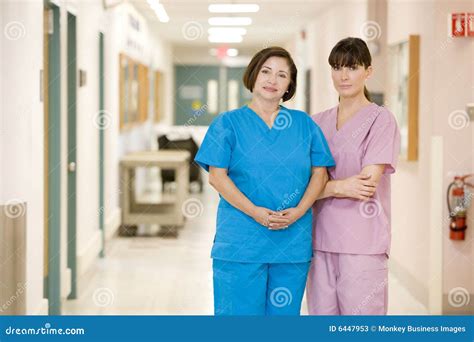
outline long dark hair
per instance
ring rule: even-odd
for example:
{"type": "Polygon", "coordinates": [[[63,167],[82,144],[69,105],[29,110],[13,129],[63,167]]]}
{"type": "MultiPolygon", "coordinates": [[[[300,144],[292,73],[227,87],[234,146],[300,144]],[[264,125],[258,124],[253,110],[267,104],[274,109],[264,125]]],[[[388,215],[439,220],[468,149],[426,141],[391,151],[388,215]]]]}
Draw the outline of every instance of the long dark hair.
{"type": "MultiPolygon", "coordinates": [[[[332,68],[340,67],[363,66],[366,70],[371,64],[372,60],[370,52],[366,43],[361,38],[349,37],[339,41],[333,48],[328,58],[328,62],[332,68]]],[[[364,85],[364,94],[367,100],[371,101],[370,93],[364,85]]]]}

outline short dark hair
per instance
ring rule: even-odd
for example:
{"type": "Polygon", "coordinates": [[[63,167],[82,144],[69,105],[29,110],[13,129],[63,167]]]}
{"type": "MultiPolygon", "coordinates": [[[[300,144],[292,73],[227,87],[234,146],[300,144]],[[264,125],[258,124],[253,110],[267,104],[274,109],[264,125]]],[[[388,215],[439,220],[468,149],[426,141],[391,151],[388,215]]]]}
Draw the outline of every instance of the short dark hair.
{"type": "Polygon", "coordinates": [[[295,64],[289,52],[282,47],[273,46],[264,49],[255,54],[247,67],[243,76],[243,82],[246,88],[251,92],[252,92],[259,72],[265,62],[271,57],[280,57],[285,58],[290,68],[290,83],[287,90],[284,94],[282,98],[284,102],[291,99],[294,95],[296,91],[297,81],[297,69],[295,64]]]}

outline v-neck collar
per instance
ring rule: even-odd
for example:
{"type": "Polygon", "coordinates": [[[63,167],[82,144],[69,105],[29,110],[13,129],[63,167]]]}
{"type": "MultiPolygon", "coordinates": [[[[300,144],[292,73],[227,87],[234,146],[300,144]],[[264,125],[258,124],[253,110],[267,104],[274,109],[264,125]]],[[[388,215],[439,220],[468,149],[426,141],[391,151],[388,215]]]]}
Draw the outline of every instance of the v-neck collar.
{"type": "Polygon", "coordinates": [[[338,129],[337,127],[338,119],[338,109],[339,105],[334,108],[335,113],[334,118],[335,118],[333,126],[334,130],[335,130],[335,134],[337,134],[344,130],[350,124],[355,121],[356,117],[358,117],[363,112],[364,112],[369,108],[377,104],[373,103],[367,104],[369,105],[364,106],[358,110],[345,122],[343,126],[338,129]]]}
{"type": "Polygon", "coordinates": [[[278,112],[273,121],[272,127],[269,127],[263,119],[251,108],[247,105],[245,105],[244,108],[251,114],[255,116],[260,123],[266,130],[266,131],[270,132],[275,130],[275,122],[276,122],[278,117],[282,111],[286,109],[284,106],[280,105],[279,106],[278,112]]]}

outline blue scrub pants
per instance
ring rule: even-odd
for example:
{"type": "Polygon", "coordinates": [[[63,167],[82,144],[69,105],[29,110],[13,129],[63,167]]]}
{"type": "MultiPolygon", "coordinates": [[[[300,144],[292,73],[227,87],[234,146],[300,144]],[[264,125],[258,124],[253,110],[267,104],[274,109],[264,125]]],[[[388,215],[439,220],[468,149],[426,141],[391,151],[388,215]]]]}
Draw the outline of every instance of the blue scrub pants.
{"type": "Polygon", "coordinates": [[[301,303],[306,283],[310,262],[300,263],[242,263],[213,259],[214,308],[216,315],[300,315],[301,303]]]}

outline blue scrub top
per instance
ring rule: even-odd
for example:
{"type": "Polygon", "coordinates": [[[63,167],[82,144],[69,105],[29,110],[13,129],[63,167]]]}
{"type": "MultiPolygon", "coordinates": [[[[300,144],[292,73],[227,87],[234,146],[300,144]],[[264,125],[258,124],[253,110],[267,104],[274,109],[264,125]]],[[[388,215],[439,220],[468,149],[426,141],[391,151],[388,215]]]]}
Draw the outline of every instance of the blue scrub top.
{"type": "MultiPolygon", "coordinates": [[[[304,112],[281,107],[271,130],[266,124],[251,108],[245,106],[238,109],[222,113],[215,118],[209,128],[194,161],[209,172],[209,166],[228,169],[228,175],[243,194],[255,205],[265,207],[276,211],[297,206],[305,191],[311,176],[311,167],[331,167],[335,164],[323,133],[311,117],[304,112]]],[[[290,263],[310,261],[312,254],[312,213],[310,209],[297,221],[284,230],[272,231],[230,204],[220,195],[217,217],[217,227],[211,256],[216,259],[238,262],[271,263],[290,263]]]]}

